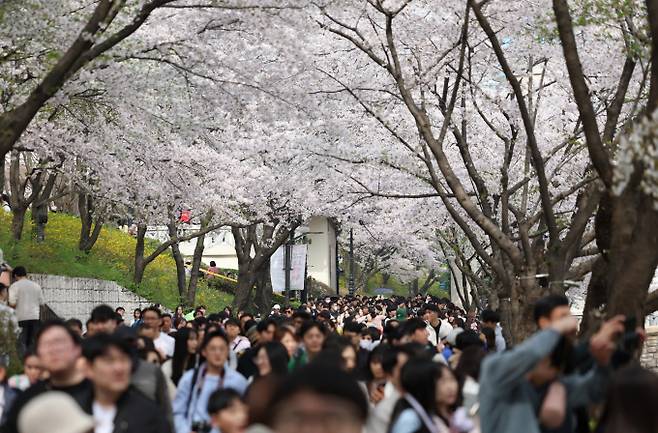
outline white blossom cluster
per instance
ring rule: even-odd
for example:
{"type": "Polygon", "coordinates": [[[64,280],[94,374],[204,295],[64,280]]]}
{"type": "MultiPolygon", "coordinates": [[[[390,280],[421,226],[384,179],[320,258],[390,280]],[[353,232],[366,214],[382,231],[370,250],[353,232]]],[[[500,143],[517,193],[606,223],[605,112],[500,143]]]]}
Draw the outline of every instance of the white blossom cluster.
{"type": "Polygon", "coordinates": [[[654,199],[654,207],[658,210],[658,110],[654,110],[652,114],[643,118],[635,124],[629,133],[621,136],[619,140],[619,145],[616,155],[616,160],[614,172],[614,193],[619,196],[623,193],[632,177],[637,173],[641,176],[640,185],[643,192],[654,199]]]}

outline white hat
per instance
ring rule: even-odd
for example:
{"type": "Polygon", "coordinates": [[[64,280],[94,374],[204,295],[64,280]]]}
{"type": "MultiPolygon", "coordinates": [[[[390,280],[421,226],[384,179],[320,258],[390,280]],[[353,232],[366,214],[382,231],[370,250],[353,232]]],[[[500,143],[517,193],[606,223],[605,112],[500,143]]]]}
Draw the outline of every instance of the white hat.
{"type": "Polygon", "coordinates": [[[442,340],[448,336],[453,329],[452,325],[446,320],[442,320],[441,322],[442,322],[439,329],[439,339],[442,340]]]}
{"type": "Polygon", "coordinates": [[[21,411],[18,418],[18,429],[19,433],[85,433],[91,431],[94,427],[93,418],[84,412],[70,395],[57,391],[51,391],[38,396],[31,400],[21,411]]]}
{"type": "Polygon", "coordinates": [[[450,345],[454,347],[456,344],[456,340],[457,336],[463,332],[464,332],[464,329],[458,327],[453,329],[446,338],[446,340],[450,345]]]}
{"type": "Polygon", "coordinates": [[[275,304],[273,307],[273,309],[277,310],[281,308],[279,304],[275,304]]]}

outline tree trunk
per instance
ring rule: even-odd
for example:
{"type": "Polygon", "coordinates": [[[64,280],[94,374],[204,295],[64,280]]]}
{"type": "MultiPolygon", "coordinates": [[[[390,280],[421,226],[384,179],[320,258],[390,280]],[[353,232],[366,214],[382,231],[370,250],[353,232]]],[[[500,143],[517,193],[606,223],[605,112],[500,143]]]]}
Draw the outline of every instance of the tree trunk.
{"type": "Polygon", "coordinates": [[[96,220],[94,225],[94,215],[96,212],[93,199],[90,194],[78,193],[78,208],[81,221],[81,228],[78,249],[87,254],[89,253],[97,241],[103,226],[103,217],[97,215],[96,220]]]}
{"type": "MultiPolygon", "coordinates": [[[[183,300],[187,299],[186,274],[184,259],[180,251],[179,244],[176,242],[171,245],[172,255],[176,264],[177,284],[178,291],[180,299],[183,300]]],[[[175,221],[171,221],[168,225],[168,230],[170,238],[173,239],[177,237],[177,229],[175,221]]]]}
{"type": "Polygon", "coordinates": [[[614,200],[612,223],[613,228],[611,247],[609,252],[608,287],[610,287],[610,296],[607,308],[607,316],[611,317],[618,314],[636,318],[638,325],[643,326],[645,315],[645,310],[644,306],[649,287],[656,270],[658,263],[658,213],[653,206],[653,198],[639,191],[639,186],[625,192],[614,200]]]}
{"type": "Polygon", "coordinates": [[[590,281],[587,290],[582,319],[579,331],[580,338],[587,338],[592,335],[602,321],[603,317],[602,311],[609,298],[609,294],[607,276],[609,266],[603,256],[600,256],[593,265],[590,281]]]}
{"type": "Polygon", "coordinates": [[[21,208],[16,208],[12,209],[12,236],[15,241],[20,241],[22,237],[23,230],[26,210],[25,208],[19,207],[21,208]]]}
{"type": "Polygon", "coordinates": [[[424,295],[428,292],[432,285],[438,281],[438,278],[434,269],[432,269],[429,273],[425,279],[424,283],[419,287],[418,292],[419,293],[424,295]]]}
{"type": "Polygon", "coordinates": [[[499,296],[499,311],[505,337],[512,346],[520,343],[531,335],[537,330],[534,318],[534,306],[537,300],[544,294],[541,288],[536,284],[535,273],[533,271],[513,280],[514,282],[510,290],[503,290],[499,296]]]}
{"type": "Polygon", "coordinates": [[[239,311],[252,311],[252,294],[255,277],[254,273],[239,263],[238,283],[237,285],[235,297],[233,303],[234,310],[239,311]]]}
{"type": "Polygon", "coordinates": [[[273,294],[270,273],[270,262],[268,259],[260,271],[256,282],[255,297],[254,301],[257,309],[262,315],[268,315],[271,310],[273,294]]]}
{"type": "MultiPolygon", "coordinates": [[[[204,250],[205,234],[197,238],[196,244],[193,257],[192,264],[191,274],[187,291],[187,304],[191,306],[195,304],[196,293],[198,284],[200,267],[204,250]]],[[[204,228],[204,225],[202,221],[202,228],[204,228]]]]}
{"type": "Polygon", "coordinates": [[[144,256],[145,248],[145,244],[146,224],[138,224],[136,240],[134,267],[134,278],[133,280],[135,284],[141,284],[144,275],[146,264],[144,256]]]}
{"type": "Polygon", "coordinates": [[[121,27],[114,34],[103,39],[99,38],[98,32],[110,25],[118,14],[117,3],[110,1],[104,0],[98,2],[89,18],[81,29],[77,37],[26,98],[24,102],[10,111],[5,112],[0,115],[0,159],[4,157],[12,149],[32,120],[49,99],[59,91],[69,78],[91,61],[119,43],[139,29],[161,2],[153,2],[145,3],[136,16],[127,24],[121,27]]]}
{"type": "Polygon", "coordinates": [[[42,202],[38,203],[33,201],[31,217],[32,221],[32,233],[33,239],[39,243],[43,242],[45,239],[45,228],[47,224],[48,220],[48,208],[47,204],[42,202]]]}
{"type": "Polygon", "coordinates": [[[418,278],[416,278],[410,283],[409,284],[409,288],[410,296],[415,297],[419,292],[419,283],[418,278]]]}

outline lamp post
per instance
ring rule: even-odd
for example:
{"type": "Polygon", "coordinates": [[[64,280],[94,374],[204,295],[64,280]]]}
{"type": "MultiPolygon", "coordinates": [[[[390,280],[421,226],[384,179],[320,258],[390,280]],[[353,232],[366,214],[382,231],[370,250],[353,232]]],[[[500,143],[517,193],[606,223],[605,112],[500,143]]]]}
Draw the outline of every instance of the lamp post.
{"type": "Polygon", "coordinates": [[[350,228],[349,249],[349,264],[350,272],[348,284],[348,292],[350,296],[353,296],[355,292],[355,280],[354,275],[355,271],[354,262],[354,255],[353,234],[353,230],[354,229],[350,228]]]}
{"type": "Polygon", "coordinates": [[[291,230],[288,241],[285,244],[284,266],[285,276],[285,293],[286,305],[288,305],[290,300],[291,286],[292,255],[292,250],[294,243],[294,230],[291,230]]]}

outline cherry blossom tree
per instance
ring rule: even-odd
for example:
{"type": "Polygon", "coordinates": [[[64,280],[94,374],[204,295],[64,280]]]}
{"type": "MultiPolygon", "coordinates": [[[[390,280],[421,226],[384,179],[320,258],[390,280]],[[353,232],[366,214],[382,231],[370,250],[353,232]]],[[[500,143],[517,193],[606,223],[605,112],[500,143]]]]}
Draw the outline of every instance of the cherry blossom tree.
{"type": "MultiPolygon", "coordinates": [[[[537,37],[551,21],[550,10],[528,2],[441,2],[381,2],[331,2],[320,6],[315,19],[337,45],[327,54],[318,57],[318,68],[325,73],[322,95],[352,100],[369,119],[368,132],[355,131],[353,137],[363,140],[355,151],[332,152],[332,157],[357,165],[374,159],[417,180],[407,190],[368,177],[358,180],[365,195],[406,198],[439,197],[444,208],[469,241],[488,272],[508,329],[516,331],[515,339],[523,338],[532,328],[531,310],[535,299],[550,291],[562,292],[576,265],[580,273],[595,261],[581,258],[594,238],[592,216],[601,195],[601,183],[583,156],[584,127],[570,89],[562,79],[566,72],[560,59],[560,45],[537,37]],[[374,139],[397,144],[383,147],[365,137],[374,123],[389,134],[388,140],[374,139]],[[546,284],[536,279],[539,273],[548,273],[546,284]]],[[[641,73],[624,73],[615,85],[620,72],[607,69],[594,83],[598,90],[597,115],[612,134],[632,116],[636,98],[623,98],[629,89],[641,96],[641,73]]],[[[622,31],[613,42],[606,42],[605,56],[624,58],[627,54],[622,31]]],[[[600,51],[604,40],[595,33],[586,35],[591,52],[600,51]]],[[[632,24],[624,24],[628,33],[632,24]]]]}

